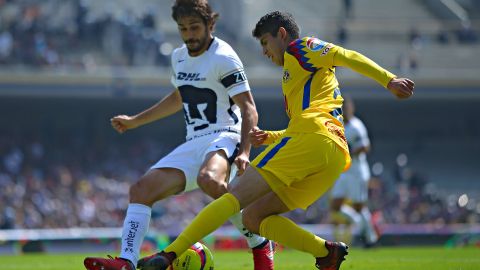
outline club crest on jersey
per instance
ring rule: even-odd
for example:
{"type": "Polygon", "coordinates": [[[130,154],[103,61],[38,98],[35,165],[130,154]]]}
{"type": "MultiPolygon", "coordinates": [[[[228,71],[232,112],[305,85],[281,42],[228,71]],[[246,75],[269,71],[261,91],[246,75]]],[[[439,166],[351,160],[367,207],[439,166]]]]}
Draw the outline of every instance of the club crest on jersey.
{"type": "Polygon", "coordinates": [[[323,41],[316,38],[311,37],[307,39],[306,46],[312,51],[318,51],[324,48],[327,43],[323,41]]]}
{"type": "Polygon", "coordinates": [[[204,81],[207,79],[205,78],[198,77],[200,76],[200,73],[192,73],[178,72],[177,76],[177,80],[192,81],[204,81]]]}
{"type": "Polygon", "coordinates": [[[291,79],[289,71],[286,69],[285,69],[283,73],[283,83],[286,83],[291,79]]]}

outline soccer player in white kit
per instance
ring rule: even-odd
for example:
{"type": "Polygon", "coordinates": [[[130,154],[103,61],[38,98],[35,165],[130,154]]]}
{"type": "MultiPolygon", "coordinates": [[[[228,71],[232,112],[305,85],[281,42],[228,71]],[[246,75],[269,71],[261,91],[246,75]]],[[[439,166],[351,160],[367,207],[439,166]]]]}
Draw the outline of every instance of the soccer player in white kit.
{"type": "MultiPolygon", "coordinates": [[[[238,169],[238,174],[242,174],[249,162],[250,146],[248,139],[248,132],[257,125],[258,117],[255,105],[241,61],[233,49],[225,42],[213,35],[213,28],[218,15],[212,11],[206,0],[177,0],[172,8],[172,16],[177,23],[180,34],[185,44],[174,51],[171,58],[173,71],[171,82],[176,89],[152,107],[134,116],[118,115],[111,119],[112,126],[120,133],[160,119],[183,109],[186,126],[186,141],[156,163],[134,184],[130,187],[130,199],[123,227],[121,251],[119,258],[101,258],[89,257],[84,260],[85,267],[89,270],[135,270],[139,259],[140,247],[149,226],[152,206],[155,202],[179,193],[199,188],[213,198],[217,198],[227,192],[227,181],[237,173],[230,167],[233,162],[238,169]]],[[[255,270],[273,270],[273,245],[271,241],[247,231],[242,223],[241,213],[229,219],[245,237],[253,252],[255,270]]]]}
{"type": "Polygon", "coordinates": [[[349,225],[346,231],[340,232],[339,224],[350,224],[354,225],[354,229],[361,235],[366,247],[374,245],[377,241],[378,237],[371,220],[371,214],[367,206],[368,196],[368,184],[370,177],[370,172],[366,154],[370,149],[370,142],[367,130],[363,122],[355,116],[355,109],[353,101],[349,96],[344,97],[343,112],[345,132],[352,160],[350,168],[339,177],[331,191],[332,200],[331,205],[332,214],[331,212],[332,221],[337,225],[334,232],[339,239],[341,232],[348,239],[340,239],[349,242],[351,234],[349,225]],[[351,202],[352,206],[345,203],[348,198],[351,202]]]}

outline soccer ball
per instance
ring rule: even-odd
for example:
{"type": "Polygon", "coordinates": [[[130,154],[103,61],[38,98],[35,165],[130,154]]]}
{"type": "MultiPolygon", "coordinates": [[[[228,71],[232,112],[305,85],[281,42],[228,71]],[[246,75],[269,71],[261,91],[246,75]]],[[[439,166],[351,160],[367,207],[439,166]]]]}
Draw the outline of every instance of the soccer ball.
{"type": "Polygon", "coordinates": [[[214,270],[214,265],[212,253],[210,251],[206,246],[198,242],[194,244],[186,251],[183,254],[173,261],[172,265],[171,270],[214,270]]]}

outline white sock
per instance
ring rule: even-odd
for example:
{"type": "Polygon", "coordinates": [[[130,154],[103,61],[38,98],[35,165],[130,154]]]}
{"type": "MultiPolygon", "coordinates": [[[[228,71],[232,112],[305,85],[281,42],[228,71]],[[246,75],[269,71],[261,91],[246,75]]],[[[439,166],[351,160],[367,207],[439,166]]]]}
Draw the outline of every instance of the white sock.
{"type": "Polygon", "coordinates": [[[254,234],[248,231],[243,224],[242,220],[242,216],[241,212],[239,212],[229,218],[230,222],[235,226],[246,239],[249,247],[253,248],[259,245],[264,242],[266,238],[263,237],[256,234],[254,234]]]}
{"type": "Polygon", "coordinates": [[[377,242],[378,238],[378,236],[375,230],[371,221],[371,214],[368,208],[367,207],[363,207],[361,213],[362,222],[366,240],[369,243],[373,243],[377,242]]]}
{"type": "Polygon", "coordinates": [[[343,204],[340,209],[340,212],[349,220],[351,224],[360,225],[362,221],[360,214],[354,210],[351,206],[344,204],[343,204]]]}
{"type": "Polygon", "coordinates": [[[350,206],[345,204],[343,204],[340,209],[340,213],[346,217],[350,222],[353,226],[352,227],[353,234],[357,234],[361,232],[363,230],[363,226],[362,219],[361,215],[350,206]]]}
{"type": "Polygon", "coordinates": [[[136,266],[139,259],[140,253],[140,248],[144,238],[149,226],[151,214],[151,208],[145,205],[141,204],[136,204],[133,203],[129,204],[124,222],[123,227],[121,243],[122,243],[120,257],[129,260],[136,266]]]}

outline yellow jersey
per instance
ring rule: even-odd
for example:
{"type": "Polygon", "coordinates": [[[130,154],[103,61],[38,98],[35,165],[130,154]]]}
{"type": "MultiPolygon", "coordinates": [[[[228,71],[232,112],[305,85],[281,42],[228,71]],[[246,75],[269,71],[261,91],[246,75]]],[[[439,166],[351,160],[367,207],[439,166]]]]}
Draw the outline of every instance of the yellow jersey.
{"type": "Polygon", "coordinates": [[[292,41],[289,45],[284,55],[284,60],[282,86],[286,111],[290,119],[287,129],[282,131],[268,131],[268,137],[264,144],[268,144],[289,133],[312,133],[323,134],[331,139],[342,148],[346,155],[347,162],[346,169],[350,163],[350,159],[347,142],[344,133],[342,110],[343,100],[335,74],[335,66],[344,66],[375,80],[385,87],[395,75],[382,68],[374,62],[361,54],[318,39],[314,37],[306,37],[292,41]]]}

